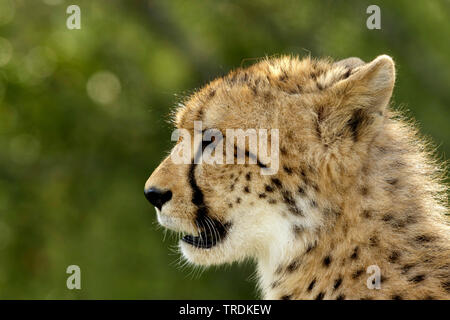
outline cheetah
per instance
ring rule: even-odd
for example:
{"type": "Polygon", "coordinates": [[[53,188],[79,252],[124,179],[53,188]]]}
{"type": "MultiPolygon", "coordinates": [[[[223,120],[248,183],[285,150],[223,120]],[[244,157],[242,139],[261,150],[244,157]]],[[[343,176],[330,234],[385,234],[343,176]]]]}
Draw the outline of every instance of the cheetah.
{"type": "MultiPolygon", "coordinates": [[[[263,299],[450,299],[450,231],[448,218],[447,187],[443,181],[444,171],[411,121],[390,107],[396,73],[393,59],[385,54],[367,63],[356,57],[337,61],[307,57],[285,56],[263,59],[248,67],[235,70],[211,82],[186,99],[174,113],[174,125],[194,133],[194,121],[202,121],[203,129],[214,128],[224,133],[223,143],[231,143],[225,134],[227,128],[262,128],[279,130],[279,171],[270,175],[261,174],[262,162],[238,164],[176,163],[168,155],[146,181],[144,195],[156,208],[158,222],[166,228],[184,234],[179,243],[181,254],[189,263],[205,266],[223,264],[250,259],[256,262],[258,286],[263,299]],[[370,268],[375,268],[380,272],[372,284],[370,268]]],[[[191,144],[194,152],[201,152],[211,141],[191,144]]]]}

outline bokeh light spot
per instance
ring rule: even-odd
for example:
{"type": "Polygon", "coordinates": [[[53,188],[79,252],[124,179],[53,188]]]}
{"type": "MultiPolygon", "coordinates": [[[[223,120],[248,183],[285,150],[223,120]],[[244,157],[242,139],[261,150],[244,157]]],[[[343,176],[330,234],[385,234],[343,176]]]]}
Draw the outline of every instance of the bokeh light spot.
{"type": "Polygon", "coordinates": [[[90,77],[87,83],[87,92],[90,98],[95,102],[104,105],[110,104],[116,100],[119,95],[121,91],[121,86],[120,81],[116,75],[109,71],[99,71],[90,77]]]}
{"type": "Polygon", "coordinates": [[[56,62],[55,64],[56,57],[52,50],[46,47],[34,47],[25,58],[25,67],[28,72],[33,78],[40,79],[46,78],[52,74],[55,68],[56,62]]]}
{"type": "Polygon", "coordinates": [[[7,39],[3,38],[0,37],[0,67],[5,66],[11,59],[13,52],[13,48],[11,44],[7,39]]]}
{"type": "Polygon", "coordinates": [[[14,17],[15,13],[15,4],[13,0],[4,0],[0,1],[0,25],[3,25],[8,23],[12,21],[14,17]]]}

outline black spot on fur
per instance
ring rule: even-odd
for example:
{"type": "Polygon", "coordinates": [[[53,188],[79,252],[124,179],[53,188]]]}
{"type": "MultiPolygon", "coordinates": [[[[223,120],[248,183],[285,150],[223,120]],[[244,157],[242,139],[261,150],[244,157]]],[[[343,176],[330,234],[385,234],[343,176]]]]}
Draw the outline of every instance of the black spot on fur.
{"type": "Polygon", "coordinates": [[[403,300],[402,296],[397,294],[392,296],[392,300],[403,300]]]}
{"type": "Polygon", "coordinates": [[[375,235],[373,235],[373,236],[369,238],[369,245],[373,247],[374,247],[378,246],[379,242],[379,240],[377,236],[375,235]]]}
{"type": "Polygon", "coordinates": [[[400,252],[398,251],[393,251],[389,256],[388,258],[389,262],[393,263],[397,262],[400,256],[400,252]]]}
{"type": "Polygon", "coordinates": [[[245,186],[244,188],[244,192],[246,193],[250,193],[250,191],[249,186],[245,186]]]}
{"type": "Polygon", "coordinates": [[[315,242],[314,244],[309,244],[307,248],[306,253],[308,253],[312,251],[314,248],[315,250],[316,245],[315,242]]]}
{"type": "Polygon", "coordinates": [[[313,184],[312,186],[315,191],[319,193],[320,191],[319,186],[317,184],[313,184]]]}
{"type": "Polygon", "coordinates": [[[273,289],[274,289],[280,285],[280,281],[275,281],[271,283],[270,287],[273,289]]]}
{"type": "Polygon", "coordinates": [[[433,239],[433,237],[428,235],[420,235],[416,237],[415,238],[414,240],[419,243],[427,243],[432,241],[433,239]]]}
{"type": "MultiPolygon", "coordinates": [[[[324,119],[324,106],[320,105],[317,109],[317,120],[315,124],[316,133],[319,138],[321,138],[322,137],[322,133],[320,125],[324,119]]],[[[320,91],[321,90],[323,89],[319,87],[319,84],[317,84],[317,85],[320,91]]]]}
{"type": "Polygon", "coordinates": [[[274,199],[269,199],[268,202],[270,204],[275,204],[278,202],[274,199]]]}
{"type": "Polygon", "coordinates": [[[394,178],[390,178],[392,179],[387,179],[386,181],[387,183],[392,185],[396,185],[398,181],[398,179],[394,178]]]}
{"type": "Polygon", "coordinates": [[[345,299],[345,295],[341,294],[337,296],[336,299],[337,300],[344,300],[345,299]]]}
{"type": "Polygon", "coordinates": [[[358,139],[359,134],[359,130],[364,119],[364,114],[362,110],[358,108],[358,110],[354,112],[351,119],[349,120],[348,125],[350,129],[353,140],[355,143],[358,139]]]}
{"type": "Polygon", "coordinates": [[[393,218],[394,217],[390,214],[385,214],[382,218],[382,219],[384,222],[388,222],[392,220],[393,218]]]}
{"type": "Polygon", "coordinates": [[[443,281],[442,286],[446,292],[450,293],[450,280],[444,282],[443,281]]]}
{"type": "Polygon", "coordinates": [[[268,196],[264,193],[261,193],[257,196],[260,198],[265,198],[268,196]]]}
{"type": "Polygon", "coordinates": [[[343,280],[340,276],[339,278],[335,280],[334,287],[333,285],[334,290],[338,289],[342,283],[343,280]]]}
{"type": "Polygon", "coordinates": [[[301,210],[296,204],[291,192],[286,190],[285,189],[282,193],[283,200],[284,202],[287,206],[289,211],[295,215],[303,216],[303,212],[301,210]]]}
{"type": "Polygon", "coordinates": [[[299,265],[300,265],[300,261],[298,260],[294,260],[294,261],[290,263],[287,267],[287,272],[291,273],[298,269],[299,265]]]}
{"type": "Polygon", "coordinates": [[[323,261],[323,265],[326,267],[330,267],[328,266],[330,265],[332,260],[330,256],[329,255],[325,257],[323,261]]]}
{"type": "Polygon", "coordinates": [[[405,224],[412,224],[417,223],[417,216],[416,216],[412,214],[407,214],[407,216],[405,220],[405,224]]]}
{"type": "Polygon", "coordinates": [[[349,257],[353,260],[356,260],[358,257],[359,249],[358,245],[357,247],[355,247],[351,256],[349,257]]]}
{"type": "Polygon", "coordinates": [[[286,72],[287,71],[283,71],[283,74],[278,77],[279,81],[284,82],[288,80],[288,76],[286,72]]]}
{"type": "Polygon", "coordinates": [[[362,274],[364,271],[363,269],[359,269],[357,270],[352,274],[352,278],[355,279],[359,278],[362,274]]]}
{"type": "Polygon", "coordinates": [[[369,210],[365,210],[362,212],[362,216],[367,219],[371,218],[371,216],[372,216],[370,211],[369,210]]]}
{"type": "Polygon", "coordinates": [[[365,186],[361,188],[361,193],[363,196],[367,196],[368,194],[368,187],[365,186]]]}
{"type": "Polygon", "coordinates": [[[239,196],[236,200],[236,203],[239,204],[241,203],[241,199],[239,196]]]}
{"type": "Polygon", "coordinates": [[[316,279],[313,279],[309,285],[307,289],[308,292],[310,292],[314,287],[316,283],[316,279]]]}
{"type": "Polygon", "coordinates": [[[292,296],[293,295],[284,295],[279,299],[284,300],[291,300],[292,296]]]}
{"type": "Polygon", "coordinates": [[[315,298],[315,300],[323,300],[325,294],[322,292],[320,292],[315,298]]]}
{"type": "Polygon", "coordinates": [[[425,275],[424,274],[420,274],[418,275],[417,275],[409,279],[410,282],[418,283],[423,281],[425,279],[425,275]]]}
{"type": "Polygon", "coordinates": [[[284,171],[289,175],[292,175],[293,171],[292,168],[285,166],[283,166],[284,171]]]}
{"type": "Polygon", "coordinates": [[[271,186],[267,185],[265,185],[265,188],[266,192],[273,192],[273,188],[271,186]]]}
{"type": "Polygon", "coordinates": [[[248,172],[245,177],[247,181],[251,181],[251,174],[252,173],[248,172]]]}
{"type": "Polygon", "coordinates": [[[276,187],[281,188],[282,188],[282,184],[280,180],[277,178],[271,178],[271,181],[276,187]]]}
{"type": "Polygon", "coordinates": [[[404,274],[408,273],[408,271],[416,265],[413,264],[404,264],[406,265],[402,266],[401,271],[402,269],[402,274],[404,274]]]}

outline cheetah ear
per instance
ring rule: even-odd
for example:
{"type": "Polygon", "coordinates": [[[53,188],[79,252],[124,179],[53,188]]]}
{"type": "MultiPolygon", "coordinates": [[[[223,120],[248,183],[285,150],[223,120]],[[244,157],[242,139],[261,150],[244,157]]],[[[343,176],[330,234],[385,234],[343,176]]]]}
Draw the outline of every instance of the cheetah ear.
{"type": "Polygon", "coordinates": [[[387,105],[391,97],[395,81],[395,69],[393,59],[386,55],[381,55],[365,65],[362,60],[356,58],[351,58],[343,60],[337,63],[347,67],[350,71],[347,78],[337,82],[334,86],[337,95],[341,97],[343,104],[347,107],[353,107],[350,109],[362,109],[366,112],[383,112],[387,105]]]}
{"type": "MultiPolygon", "coordinates": [[[[328,114],[323,108],[318,111],[318,119],[323,119],[319,124],[319,128],[322,133],[322,139],[328,143],[336,140],[340,140],[343,136],[352,137],[354,141],[370,141],[373,136],[382,128],[384,120],[383,114],[391,97],[395,80],[395,71],[393,59],[386,55],[382,55],[370,62],[366,63],[359,59],[352,58],[337,62],[337,67],[341,68],[341,72],[345,74],[344,78],[335,83],[331,88],[331,98],[339,103],[333,105],[333,111],[328,114]]],[[[330,95],[326,97],[329,99],[330,95]]]]}

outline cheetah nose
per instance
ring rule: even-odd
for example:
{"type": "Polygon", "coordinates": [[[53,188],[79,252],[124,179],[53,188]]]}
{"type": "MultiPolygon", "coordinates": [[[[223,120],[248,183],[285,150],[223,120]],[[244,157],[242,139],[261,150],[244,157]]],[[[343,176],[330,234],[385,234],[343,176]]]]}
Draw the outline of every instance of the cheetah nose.
{"type": "Polygon", "coordinates": [[[154,187],[151,187],[147,189],[144,189],[144,193],[147,200],[154,206],[161,210],[162,206],[172,198],[172,193],[170,190],[164,191],[154,187]]]}

